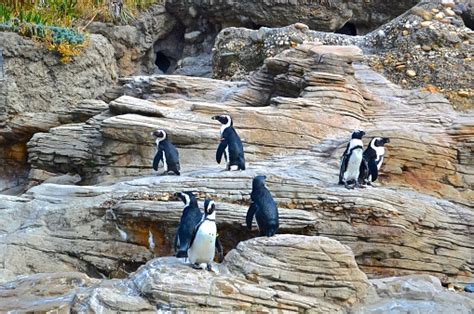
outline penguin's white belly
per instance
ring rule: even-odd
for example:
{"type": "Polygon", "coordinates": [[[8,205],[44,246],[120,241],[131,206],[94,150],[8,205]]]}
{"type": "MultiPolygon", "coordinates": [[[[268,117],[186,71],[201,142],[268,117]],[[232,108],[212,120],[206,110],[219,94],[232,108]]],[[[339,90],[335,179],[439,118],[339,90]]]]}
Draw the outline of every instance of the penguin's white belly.
{"type": "Polygon", "coordinates": [[[164,172],[167,172],[168,170],[168,168],[166,156],[164,151],[163,150],[162,155],[163,159],[162,157],[163,162],[164,172]]]}
{"type": "Polygon", "coordinates": [[[188,257],[191,263],[195,264],[196,263],[200,264],[203,263],[211,263],[214,257],[215,253],[215,244],[217,231],[215,222],[208,221],[204,221],[199,228],[197,232],[196,236],[192,245],[188,250],[188,257]]]}
{"type": "Polygon", "coordinates": [[[353,150],[348,162],[347,168],[344,174],[344,181],[357,180],[359,176],[360,166],[362,159],[363,154],[363,150],[361,149],[355,149],[357,150],[353,150]]]}
{"type": "Polygon", "coordinates": [[[230,159],[229,154],[229,149],[228,144],[225,149],[225,156],[224,156],[226,163],[228,163],[230,159]]]}

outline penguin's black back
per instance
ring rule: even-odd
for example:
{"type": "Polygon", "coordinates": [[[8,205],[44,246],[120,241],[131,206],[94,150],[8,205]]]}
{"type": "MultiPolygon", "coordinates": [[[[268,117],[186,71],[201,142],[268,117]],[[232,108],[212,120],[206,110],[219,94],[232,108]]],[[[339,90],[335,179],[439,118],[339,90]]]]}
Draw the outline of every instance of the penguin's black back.
{"type": "Polygon", "coordinates": [[[273,236],[278,229],[279,225],[279,220],[278,209],[276,204],[271,194],[265,186],[262,180],[253,185],[251,196],[252,203],[251,207],[255,205],[255,215],[260,232],[260,236],[273,236]]]}
{"type": "Polygon", "coordinates": [[[179,247],[176,257],[187,257],[187,251],[189,247],[193,234],[194,228],[198,225],[202,218],[202,214],[196,202],[192,202],[190,205],[184,208],[180,221],[178,231],[177,230],[179,241],[179,247]]]}
{"type": "Polygon", "coordinates": [[[245,164],[244,151],[242,143],[240,138],[234,128],[231,126],[225,129],[222,136],[227,142],[229,153],[228,159],[230,165],[238,165],[240,170],[245,170],[245,164]]]}
{"type": "Polygon", "coordinates": [[[168,166],[168,171],[172,171],[179,175],[180,167],[179,158],[179,154],[175,146],[167,139],[163,140],[159,143],[160,148],[165,152],[166,161],[168,166]]]}

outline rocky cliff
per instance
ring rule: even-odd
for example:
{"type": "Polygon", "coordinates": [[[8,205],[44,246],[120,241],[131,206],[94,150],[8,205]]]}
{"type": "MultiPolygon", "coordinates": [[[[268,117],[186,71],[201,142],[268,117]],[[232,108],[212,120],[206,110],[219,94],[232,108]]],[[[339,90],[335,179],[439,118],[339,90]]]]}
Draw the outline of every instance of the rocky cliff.
{"type": "MultiPolygon", "coordinates": [[[[474,231],[474,111],[455,111],[450,100],[436,90],[395,84],[373,64],[379,42],[377,32],[361,37],[314,32],[301,22],[284,28],[252,30],[225,28],[218,37],[214,51],[215,73],[241,74],[245,80],[232,81],[177,75],[129,76],[117,79],[117,71],[130,72],[147,60],[153,40],[167,40],[165,35],[180,24],[159,27],[159,31],[137,21],[131,28],[148,30],[151,37],[130,37],[122,43],[127,26],[95,25],[111,42],[100,35],[92,35],[87,52],[69,65],[58,65],[51,56],[15,34],[3,33],[11,48],[5,51],[7,78],[0,87],[5,110],[2,134],[5,159],[20,158],[15,166],[6,166],[0,177],[16,188],[0,195],[0,311],[171,311],[234,312],[265,311],[332,313],[376,313],[394,311],[447,312],[470,313],[474,307],[472,294],[459,291],[473,281],[474,231]],[[183,206],[173,195],[174,191],[195,191],[200,203],[208,196],[217,202],[217,225],[226,255],[223,264],[213,263],[213,272],[195,270],[183,261],[173,257],[172,242],[183,206]],[[373,188],[348,190],[337,184],[339,161],[352,129],[365,129],[368,141],[373,135],[390,137],[381,176],[373,188]],[[266,174],[268,186],[280,210],[280,234],[271,238],[258,238],[244,227],[253,176],[266,174]],[[248,163],[246,172],[228,172],[214,161],[219,136],[219,125],[210,117],[223,113],[231,114],[244,146],[248,163]],[[182,176],[165,176],[150,169],[156,146],[149,132],[158,128],[165,129],[181,154],[182,176]],[[267,45],[258,62],[246,64],[258,43],[284,41],[277,49],[267,45]],[[39,85],[18,69],[25,67],[41,79],[39,85]],[[5,175],[13,171],[15,180],[5,175]],[[20,170],[23,182],[17,182],[20,170]]],[[[174,13],[153,6],[144,18],[154,21],[180,16],[192,22],[193,11],[177,1],[174,13]]],[[[194,8],[199,14],[212,14],[205,10],[231,10],[226,2],[210,9],[205,2],[194,8]]],[[[382,27],[386,35],[400,23],[395,21],[382,27]]],[[[399,19],[417,20],[412,11],[399,19]]],[[[463,27],[457,37],[472,35],[463,27]]],[[[328,7],[341,8],[332,1],[327,1],[328,7]]],[[[467,52],[473,45],[463,44],[467,52]]]]}

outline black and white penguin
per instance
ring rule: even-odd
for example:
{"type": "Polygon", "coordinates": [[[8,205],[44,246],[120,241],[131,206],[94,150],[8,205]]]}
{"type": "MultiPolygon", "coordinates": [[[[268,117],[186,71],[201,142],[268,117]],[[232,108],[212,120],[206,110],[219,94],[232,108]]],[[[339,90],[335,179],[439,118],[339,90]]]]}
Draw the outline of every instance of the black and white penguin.
{"type": "Polygon", "coordinates": [[[243,146],[240,138],[237,133],[233,127],[233,123],[232,118],[228,115],[217,115],[211,118],[214,120],[218,120],[222,125],[220,131],[220,143],[217,149],[216,156],[216,160],[219,165],[223,154],[226,162],[226,169],[231,171],[240,170],[245,170],[245,162],[243,146]]]}
{"type": "Polygon", "coordinates": [[[163,130],[157,130],[151,133],[151,135],[156,137],[157,152],[154,158],[153,163],[153,169],[157,172],[159,163],[161,161],[163,165],[165,174],[172,172],[176,174],[176,175],[180,175],[180,171],[179,154],[175,146],[167,139],[167,133],[163,130]]]}
{"type": "Polygon", "coordinates": [[[216,215],[216,207],[214,201],[206,198],[204,205],[204,215],[199,224],[195,227],[188,251],[188,258],[194,268],[200,268],[200,264],[206,264],[208,271],[211,271],[211,263],[214,258],[217,238],[217,228],[215,219],[216,215]]]}
{"type": "Polygon", "coordinates": [[[265,184],[266,176],[256,176],[252,181],[251,203],[246,216],[246,224],[249,231],[252,227],[253,218],[255,215],[257,222],[260,236],[265,236],[270,237],[274,235],[278,229],[279,225],[279,218],[277,206],[265,184]]]}
{"type": "Polygon", "coordinates": [[[384,159],[385,149],[384,145],[390,142],[389,138],[383,137],[374,137],[370,142],[367,148],[363,154],[363,161],[360,166],[359,183],[371,185],[371,181],[372,182],[376,181],[380,169],[382,165],[384,159]]]}
{"type": "Polygon", "coordinates": [[[179,192],[175,194],[175,198],[176,197],[183,201],[184,207],[180,220],[174,242],[174,247],[176,252],[176,257],[188,257],[187,253],[193,234],[196,225],[200,222],[202,218],[202,214],[198,206],[198,203],[196,198],[192,192],[179,192]]]}
{"type": "Polygon", "coordinates": [[[356,131],[352,133],[351,139],[347,146],[341,159],[340,167],[339,180],[339,184],[344,184],[346,188],[349,188],[349,183],[354,182],[355,187],[359,187],[359,183],[358,181],[361,163],[363,158],[363,145],[362,138],[366,133],[363,131],[356,131]]]}

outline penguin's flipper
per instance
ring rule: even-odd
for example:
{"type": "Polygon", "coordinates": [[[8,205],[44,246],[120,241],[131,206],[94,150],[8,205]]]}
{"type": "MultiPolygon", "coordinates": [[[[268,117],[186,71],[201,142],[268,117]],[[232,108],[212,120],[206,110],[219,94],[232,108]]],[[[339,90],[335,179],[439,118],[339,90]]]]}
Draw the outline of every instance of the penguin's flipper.
{"type": "MultiPolygon", "coordinates": [[[[179,247],[179,242],[178,231],[177,231],[175,235],[174,242],[174,248],[175,252],[177,252],[179,247]]],[[[177,229],[178,230],[179,230],[179,223],[177,229]]]]}
{"type": "Polygon", "coordinates": [[[373,183],[377,178],[378,177],[378,173],[377,162],[374,160],[372,160],[368,162],[368,166],[369,174],[371,175],[371,179],[373,183]]]}
{"type": "Polygon", "coordinates": [[[160,161],[162,161],[163,151],[161,148],[159,148],[154,158],[153,163],[153,168],[156,172],[158,170],[158,166],[160,161]]]}
{"type": "Polygon", "coordinates": [[[359,175],[358,182],[361,184],[366,184],[368,179],[369,173],[368,164],[368,160],[367,162],[366,158],[363,158],[360,165],[359,171],[359,175]]]}
{"type": "Polygon", "coordinates": [[[246,221],[247,229],[251,231],[252,227],[253,218],[258,208],[258,206],[253,200],[248,210],[246,217],[246,221]]]}
{"type": "MultiPolygon", "coordinates": [[[[228,141],[224,138],[222,138],[220,143],[217,149],[216,156],[216,162],[220,164],[222,157],[222,156],[225,152],[225,148],[227,147],[228,143],[228,141]]],[[[227,157],[228,159],[228,156],[227,157]]]]}
{"type": "Polygon", "coordinates": [[[343,177],[344,179],[344,174],[347,169],[347,167],[349,159],[347,155],[348,154],[344,154],[341,159],[340,166],[339,180],[338,184],[340,185],[344,184],[343,177]]]}
{"type": "Polygon", "coordinates": [[[224,256],[223,247],[219,239],[220,238],[216,238],[215,245],[218,257],[218,262],[220,263],[224,260],[224,256]]]}
{"type": "Polygon", "coordinates": [[[188,248],[191,248],[195,238],[198,230],[201,225],[204,221],[203,219],[202,221],[197,224],[194,229],[193,232],[190,243],[188,248]]]}

